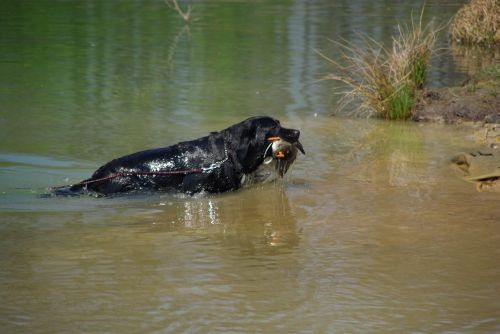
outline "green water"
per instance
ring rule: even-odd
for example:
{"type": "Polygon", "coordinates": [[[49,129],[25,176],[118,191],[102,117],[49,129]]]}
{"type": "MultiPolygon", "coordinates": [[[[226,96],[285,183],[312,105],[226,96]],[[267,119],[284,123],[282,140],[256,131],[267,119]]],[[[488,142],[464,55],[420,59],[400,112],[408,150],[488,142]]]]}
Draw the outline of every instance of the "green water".
{"type": "MultiPolygon", "coordinates": [[[[422,3],[387,1],[195,1],[189,28],[163,1],[7,1],[0,3],[0,251],[0,333],[206,333],[210,332],[321,333],[400,333],[413,332],[490,333],[500,331],[500,210],[498,193],[478,193],[473,185],[463,181],[448,165],[451,155],[478,147],[468,127],[393,123],[330,116],[338,97],[332,93],[335,84],[318,80],[332,69],[314,50],[336,57],[340,54],[330,39],[360,40],[363,33],[388,44],[397,22],[408,20],[412,11],[419,14],[422,3]],[[139,150],[164,146],[219,130],[252,115],[273,115],[286,126],[300,129],[307,155],[299,157],[284,181],[217,196],[175,196],[164,194],[110,198],[40,198],[47,187],[81,180],[110,159],[139,150]]],[[[442,51],[434,58],[428,84],[438,86],[457,84],[470,69],[457,55],[442,51]]],[[[453,1],[428,1],[424,21],[446,22],[462,3],[453,1]]],[[[442,35],[439,46],[446,46],[446,36],[442,35]]]]}

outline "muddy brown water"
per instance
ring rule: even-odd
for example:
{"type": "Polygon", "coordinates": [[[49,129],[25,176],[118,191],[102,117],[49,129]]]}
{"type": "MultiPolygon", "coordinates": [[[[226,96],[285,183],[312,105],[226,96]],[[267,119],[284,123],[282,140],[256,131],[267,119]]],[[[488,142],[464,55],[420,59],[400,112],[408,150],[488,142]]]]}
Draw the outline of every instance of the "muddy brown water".
{"type": "MultiPolygon", "coordinates": [[[[354,39],[358,30],[388,39],[396,21],[414,7],[367,1],[331,2],[196,2],[197,19],[186,33],[178,17],[159,2],[126,1],[116,5],[106,2],[6,2],[2,5],[10,18],[0,22],[2,28],[0,64],[1,77],[0,158],[0,331],[4,333],[199,333],[216,332],[319,333],[416,332],[485,333],[500,332],[500,209],[498,193],[479,192],[450,167],[450,159],[455,153],[478,148],[469,127],[376,121],[329,116],[336,100],[328,84],[314,82],[328,67],[312,50],[337,33],[354,39]],[[285,126],[299,128],[307,156],[300,156],[283,181],[215,196],[153,194],[102,198],[41,198],[47,187],[83,179],[108,159],[142,149],[161,146],[207,134],[255,114],[270,114],[280,119],[285,126]]],[[[455,82],[465,71],[444,54],[430,77],[432,86],[455,82]]],[[[429,15],[446,21],[460,4],[428,1],[429,15]]]]}

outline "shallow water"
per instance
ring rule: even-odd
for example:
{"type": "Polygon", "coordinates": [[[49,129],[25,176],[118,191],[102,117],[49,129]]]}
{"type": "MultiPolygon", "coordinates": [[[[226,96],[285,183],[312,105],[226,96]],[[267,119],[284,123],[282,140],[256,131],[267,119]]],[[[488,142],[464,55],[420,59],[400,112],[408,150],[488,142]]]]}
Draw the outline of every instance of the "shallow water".
{"type": "MultiPolygon", "coordinates": [[[[108,332],[118,333],[157,332],[358,332],[500,332],[500,210],[498,194],[479,192],[449,167],[452,154],[477,148],[469,128],[430,124],[425,125],[330,117],[336,100],[330,83],[314,82],[330,69],[312,50],[318,47],[335,54],[326,39],[341,36],[354,40],[359,32],[388,40],[399,18],[409,16],[410,6],[386,2],[350,1],[196,2],[189,31],[162,2],[24,2],[6,1],[1,5],[8,16],[0,21],[1,34],[0,73],[0,331],[9,333],[108,332]],[[44,198],[45,188],[87,178],[99,165],[115,157],[146,148],[162,146],[208,134],[254,114],[270,114],[280,119],[285,126],[299,128],[307,156],[299,156],[284,181],[217,196],[189,196],[154,194],[102,198],[44,198]]],[[[462,78],[467,69],[445,52],[435,60],[430,85],[448,85],[462,78]]],[[[427,19],[447,20],[460,4],[428,0],[427,19]]]]}

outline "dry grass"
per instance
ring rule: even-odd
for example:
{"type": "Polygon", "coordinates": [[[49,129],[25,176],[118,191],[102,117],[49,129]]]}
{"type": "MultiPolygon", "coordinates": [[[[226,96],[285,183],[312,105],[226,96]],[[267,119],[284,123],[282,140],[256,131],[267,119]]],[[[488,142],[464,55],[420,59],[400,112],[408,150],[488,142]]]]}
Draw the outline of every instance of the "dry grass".
{"type": "Polygon", "coordinates": [[[465,44],[477,44],[489,46],[500,45],[500,33],[498,30],[500,23],[500,2],[497,0],[471,0],[468,4],[464,5],[454,16],[450,26],[450,33],[452,40],[465,44]]]}
{"type": "Polygon", "coordinates": [[[406,119],[410,117],[416,105],[419,93],[424,85],[430,58],[435,43],[437,30],[430,24],[422,26],[422,14],[417,22],[412,18],[411,26],[398,26],[398,35],[392,39],[392,49],[388,50],[372,39],[365,37],[364,47],[357,47],[348,42],[337,43],[343,50],[340,63],[319,53],[335,66],[335,73],[326,77],[346,84],[348,88],[339,104],[339,109],[343,109],[347,105],[354,101],[360,102],[357,111],[375,114],[386,119],[406,119]]]}

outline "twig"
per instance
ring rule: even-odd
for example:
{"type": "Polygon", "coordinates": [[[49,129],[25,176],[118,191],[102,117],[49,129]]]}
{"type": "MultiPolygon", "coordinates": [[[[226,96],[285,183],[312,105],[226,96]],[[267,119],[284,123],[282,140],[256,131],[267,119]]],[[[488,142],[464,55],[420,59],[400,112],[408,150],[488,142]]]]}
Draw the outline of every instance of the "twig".
{"type": "Polygon", "coordinates": [[[168,7],[173,9],[177,11],[178,13],[183,19],[186,24],[189,23],[192,6],[190,5],[188,5],[186,13],[184,13],[180,7],[177,2],[177,0],[164,0],[168,7]]]}

